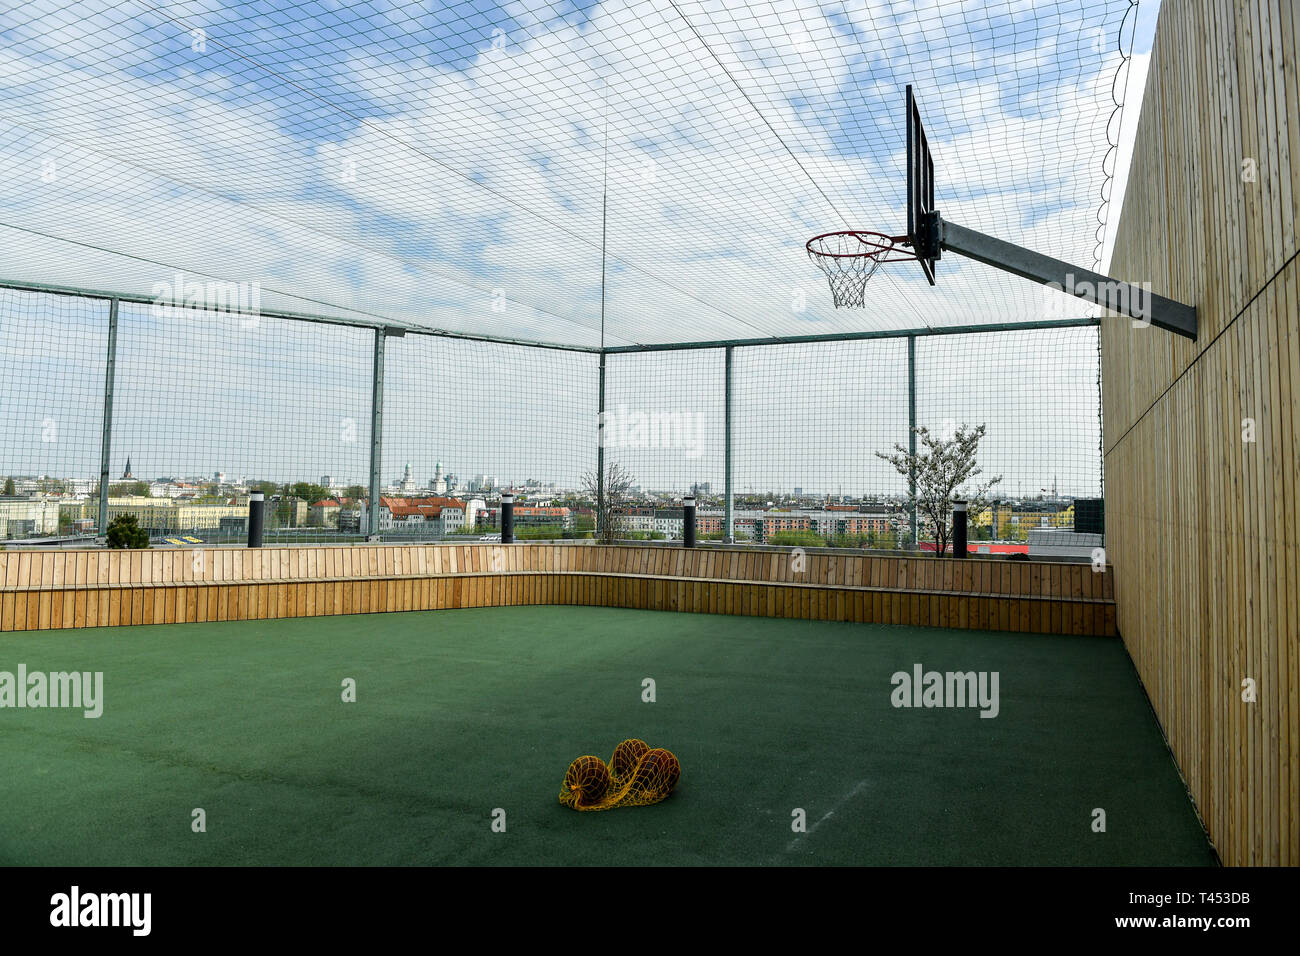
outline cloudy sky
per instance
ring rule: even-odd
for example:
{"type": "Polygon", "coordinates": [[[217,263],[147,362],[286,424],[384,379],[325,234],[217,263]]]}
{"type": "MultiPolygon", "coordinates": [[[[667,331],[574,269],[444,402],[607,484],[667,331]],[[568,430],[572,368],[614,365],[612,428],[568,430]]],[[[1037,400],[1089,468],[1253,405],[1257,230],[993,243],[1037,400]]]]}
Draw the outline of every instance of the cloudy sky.
{"type": "MultiPolygon", "coordinates": [[[[0,278],[149,295],[182,275],[258,284],[262,306],[592,347],[610,345],[987,323],[1084,315],[1078,303],[976,264],[945,258],[933,290],[909,263],[882,269],[868,286],[865,310],[836,310],[802,246],[811,234],[848,227],[904,231],[903,87],[915,84],[936,160],[938,205],[947,218],[1089,267],[1104,255],[1109,170],[1125,168],[1121,141],[1137,110],[1116,114],[1111,94],[1136,102],[1156,4],[1115,2],[866,2],[642,0],[433,4],[426,2],[186,3],[37,0],[0,12],[0,278]]],[[[134,449],[147,474],[212,470],[286,477],[364,476],[369,437],[369,338],[363,331],[279,322],[156,316],[145,308],[123,311],[114,450],[134,449]]],[[[580,353],[537,352],[409,336],[391,341],[384,478],[409,458],[423,481],[437,459],[456,472],[571,481],[589,465],[594,358],[580,353]]],[[[743,349],[736,386],[755,406],[737,450],[746,485],[862,486],[886,480],[871,452],[897,434],[898,342],[815,350],[743,349]]],[[[1000,422],[1000,470],[1029,485],[1064,470],[1081,486],[1096,483],[1095,334],[952,339],[924,352],[936,369],[926,415],[1000,422]]],[[[104,329],[97,304],[1,292],[6,398],[20,414],[3,425],[18,471],[95,470],[104,329]]],[[[662,359],[611,359],[610,397],[715,423],[718,352],[662,359]]],[[[720,466],[694,449],[629,449],[647,485],[721,479],[720,466]]]]}

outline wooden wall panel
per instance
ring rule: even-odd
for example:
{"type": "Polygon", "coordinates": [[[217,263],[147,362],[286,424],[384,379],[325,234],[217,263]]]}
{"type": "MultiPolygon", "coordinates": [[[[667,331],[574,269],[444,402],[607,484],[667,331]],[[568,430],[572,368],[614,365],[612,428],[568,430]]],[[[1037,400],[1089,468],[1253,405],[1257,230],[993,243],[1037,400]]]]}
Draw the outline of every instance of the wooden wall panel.
{"type": "Polygon", "coordinates": [[[1300,555],[1298,548],[1300,473],[1300,308],[1297,300],[1296,223],[1300,213],[1300,97],[1296,69],[1297,10],[1289,0],[1189,0],[1162,5],[1111,272],[1197,306],[1201,334],[1193,342],[1114,318],[1103,321],[1102,350],[1107,534],[1119,627],[1206,825],[1226,864],[1300,864],[1300,773],[1297,690],[1300,685],[1300,555]],[[1243,703],[1241,682],[1249,677],[1258,685],[1258,701],[1243,703]],[[1255,441],[1243,441],[1244,419],[1253,419],[1255,441]]]}
{"type": "Polygon", "coordinates": [[[478,544],[237,549],[17,553],[1,552],[4,587],[0,594],[0,630],[251,619],[513,604],[568,603],[830,620],[852,620],[1083,634],[1114,634],[1111,572],[1094,572],[1090,565],[1035,563],[1028,568],[999,561],[810,554],[802,570],[792,563],[790,553],[616,546],[518,544],[507,548],[478,544]],[[81,580],[73,568],[88,567],[91,558],[100,571],[81,580]]]}
{"type": "Polygon", "coordinates": [[[1088,564],[1040,562],[1013,563],[1002,560],[829,554],[806,554],[803,570],[791,560],[791,552],[634,546],[544,545],[521,543],[506,547],[487,545],[373,545],[314,547],[270,547],[251,551],[243,549],[157,549],[147,552],[92,550],[0,551],[0,588],[54,588],[91,583],[116,586],[192,582],[217,583],[494,573],[504,571],[586,572],[748,580],[841,587],[862,586],[993,594],[1113,598],[1113,574],[1093,572],[1088,564]]]}

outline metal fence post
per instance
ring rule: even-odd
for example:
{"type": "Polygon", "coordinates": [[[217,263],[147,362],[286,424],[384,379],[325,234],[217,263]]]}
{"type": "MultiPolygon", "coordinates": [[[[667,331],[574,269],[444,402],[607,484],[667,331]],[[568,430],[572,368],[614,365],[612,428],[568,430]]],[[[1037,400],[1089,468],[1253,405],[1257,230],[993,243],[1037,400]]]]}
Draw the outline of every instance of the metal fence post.
{"type": "Polygon", "coordinates": [[[725,405],[724,438],[725,447],[724,466],[724,520],[723,535],[725,543],[734,543],[733,453],[732,430],[733,402],[733,347],[728,345],[725,349],[724,378],[725,405]]]}
{"type": "Polygon", "coordinates": [[[915,457],[917,449],[916,442],[916,363],[915,356],[916,336],[910,334],[907,338],[908,354],[908,405],[909,427],[909,453],[913,462],[909,470],[910,528],[912,547],[915,551],[919,549],[917,510],[915,505],[916,483],[915,457]]]}
{"type": "Polygon", "coordinates": [[[107,532],[112,420],[115,377],[115,368],[118,322],[118,300],[114,298],[109,300],[109,321],[103,411],[97,535],[103,537],[107,532]]]}
{"type": "Polygon", "coordinates": [[[606,386],[606,354],[602,350],[599,361],[598,396],[598,423],[597,436],[598,440],[596,484],[596,510],[593,523],[594,533],[598,538],[602,530],[601,521],[604,510],[605,482],[605,408],[606,386]]]}
{"type": "Polygon", "coordinates": [[[372,401],[368,524],[366,533],[368,540],[376,540],[379,534],[379,516],[381,475],[384,372],[386,345],[386,329],[376,327],[375,332],[372,385],[372,401]]]}

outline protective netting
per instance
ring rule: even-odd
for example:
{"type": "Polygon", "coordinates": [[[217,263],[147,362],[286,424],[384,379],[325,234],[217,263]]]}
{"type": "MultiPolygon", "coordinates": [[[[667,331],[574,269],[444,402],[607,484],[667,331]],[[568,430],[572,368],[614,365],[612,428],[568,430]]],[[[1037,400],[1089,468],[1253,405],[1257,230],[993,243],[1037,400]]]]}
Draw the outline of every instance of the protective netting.
{"type": "Polygon", "coordinates": [[[903,88],[915,84],[935,158],[938,205],[960,223],[1083,266],[1092,260],[1097,215],[1104,204],[1114,83],[1131,0],[1037,0],[1033,3],[844,4],[810,0],[638,0],[432,4],[418,0],[231,0],[218,4],[83,0],[0,4],[5,60],[0,75],[0,278],[146,295],[175,273],[258,285],[264,306],[591,346],[880,329],[1036,318],[1034,286],[980,265],[944,262],[944,283],[930,290],[919,268],[884,269],[866,288],[867,313],[836,312],[803,252],[808,236],[836,228],[904,229],[903,88]],[[808,291],[806,311],[790,308],[795,289],[808,291]]]}
{"type": "Polygon", "coordinates": [[[316,482],[328,474],[337,484],[365,484],[368,467],[373,335],[368,330],[188,309],[164,310],[122,303],[119,313],[113,417],[113,471],[120,473],[129,457],[136,481],[166,477],[216,479],[216,475],[253,482],[316,482]]]}
{"type": "Polygon", "coordinates": [[[640,739],[632,738],[623,741],[617,746],[608,765],[597,756],[585,755],[573,760],[566,773],[559,796],[559,803],[579,811],[597,811],[620,807],[643,806],[661,802],[673,791],[681,776],[680,764],[674,754],[665,749],[653,748],[640,739]]]}
{"type": "Polygon", "coordinates": [[[722,348],[608,355],[607,360],[605,423],[602,432],[607,466],[619,465],[636,487],[646,492],[677,496],[694,492],[704,507],[723,491],[725,444],[725,358],[722,348]]]}
{"type": "Polygon", "coordinates": [[[84,515],[72,504],[98,492],[103,434],[103,397],[108,334],[108,302],[0,289],[0,548],[4,540],[45,537],[74,532],[84,515]]]}
{"type": "Polygon", "coordinates": [[[102,537],[101,521],[132,513],[157,543],[233,544],[245,541],[249,493],[268,494],[267,539],[302,543],[358,541],[371,534],[408,541],[494,533],[493,514],[503,488],[516,491],[516,535],[537,538],[583,537],[593,533],[595,496],[586,481],[602,456],[608,473],[618,467],[630,483],[626,536],[663,539],[680,532],[681,498],[694,493],[700,539],[768,540],[767,534],[817,532],[827,542],[891,548],[905,480],[876,454],[908,443],[910,419],[941,437],[963,425],[987,427],[977,461],[987,476],[1000,476],[998,538],[1013,537],[1003,525],[1074,527],[1073,501],[1101,496],[1098,327],[1072,319],[1049,327],[941,334],[925,330],[865,339],[612,351],[605,356],[605,428],[599,429],[601,357],[597,351],[467,339],[412,331],[400,336],[323,321],[126,302],[79,296],[0,289],[0,396],[12,412],[0,425],[0,538],[102,537]],[[372,478],[381,496],[377,530],[370,528],[372,478]],[[465,517],[433,510],[455,504],[464,503],[465,517]]]}
{"type": "Polygon", "coordinates": [[[810,498],[859,501],[864,496],[900,494],[906,488],[894,471],[874,455],[908,439],[908,351],[906,339],[893,338],[880,340],[774,345],[736,349],[734,359],[734,461],[733,484],[738,514],[810,498]]]}
{"type": "Polygon", "coordinates": [[[596,354],[417,335],[388,339],[385,365],[382,484],[409,482],[415,494],[484,497],[507,487],[526,497],[518,506],[540,501],[563,507],[597,461],[598,358],[596,354]]]}
{"type": "Polygon", "coordinates": [[[963,425],[986,425],[987,434],[980,444],[978,462],[986,476],[1001,475],[997,497],[1023,502],[1096,498],[1101,494],[1101,423],[1099,414],[1097,326],[922,337],[917,339],[915,361],[917,421],[939,437],[947,436],[963,425]]]}

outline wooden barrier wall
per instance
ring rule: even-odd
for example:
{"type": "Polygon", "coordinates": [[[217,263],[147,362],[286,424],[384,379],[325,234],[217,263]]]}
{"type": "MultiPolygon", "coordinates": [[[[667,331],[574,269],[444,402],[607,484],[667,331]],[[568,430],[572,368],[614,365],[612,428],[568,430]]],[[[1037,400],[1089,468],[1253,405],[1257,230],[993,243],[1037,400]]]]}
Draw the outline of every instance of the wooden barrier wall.
{"type": "Polygon", "coordinates": [[[1073,634],[1115,634],[1112,575],[1081,564],[809,554],[798,565],[789,552],[568,544],[464,545],[437,544],[194,550],[0,552],[0,630],[11,630],[265,618],[515,604],[575,603],[656,609],[1073,634]]]}
{"type": "Polygon", "coordinates": [[[1183,0],[1162,4],[1111,272],[1198,307],[1200,332],[1195,342],[1111,317],[1102,326],[1107,553],[1116,568],[1119,627],[1211,836],[1225,864],[1300,864],[1300,767],[1297,734],[1300,675],[1300,557],[1297,553],[1300,482],[1300,310],[1297,299],[1296,223],[1300,216],[1300,97],[1297,85],[1296,45],[1300,14],[1292,0],[1183,0]],[[1257,685],[1257,701],[1242,701],[1242,680],[1257,685]]]}

